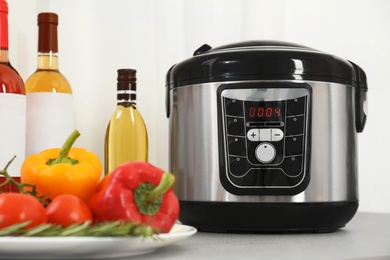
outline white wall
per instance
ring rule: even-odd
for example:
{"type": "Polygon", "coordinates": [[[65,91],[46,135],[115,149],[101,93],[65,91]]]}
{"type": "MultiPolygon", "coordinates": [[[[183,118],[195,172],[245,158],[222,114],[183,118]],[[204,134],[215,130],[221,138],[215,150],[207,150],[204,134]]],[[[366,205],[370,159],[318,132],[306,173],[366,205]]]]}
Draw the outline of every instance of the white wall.
{"type": "Polygon", "coordinates": [[[215,46],[246,40],[268,39],[281,40],[299,43],[352,60],[363,68],[368,75],[369,99],[369,114],[365,131],[359,135],[359,151],[360,211],[390,212],[390,151],[390,123],[389,106],[390,88],[386,82],[390,71],[390,0],[330,0],[326,1],[304,0],[159,0],[56,0],[9,0],[10,60],[25,80],[36,68],[37,32],[36,17],[40,11],[53,11],[60,15],[59,38],[60,69],[72,84],[75,99],[76,125],[82,134],[76,144],[96,152],[103,161],[103,139],[108,120],[116,105],[116,69],[125,67],[138,69],[138,92],[139,106],[148,127],[150,143],[150,162],[164,169],[168,169],[168,121],[165,116],[164,96],[165,74],[172,65],[191,56],[194,50],[205,43],[215,46]]]}

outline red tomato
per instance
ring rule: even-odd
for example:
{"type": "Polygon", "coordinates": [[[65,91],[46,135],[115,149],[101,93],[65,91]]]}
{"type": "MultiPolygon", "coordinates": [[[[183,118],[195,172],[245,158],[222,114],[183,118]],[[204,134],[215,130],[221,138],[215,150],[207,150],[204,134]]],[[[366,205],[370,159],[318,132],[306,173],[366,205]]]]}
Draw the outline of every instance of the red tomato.
{"type": "Polygon", "coordinates": [[[90,210],[86,204],[78,197],[74,195],[70,194],[65,194],[55,197],[53,200],[46,208],[46,213],[48,222],[53,224],[57,224],[66,227],[72,224],[79,223],[83,223],[89,220],[92,224],[93,219],[92,214],[90,210]]]}
{"type": "Polygon", "coordinates": [[[38,199],[30,195],[18,193],[2,193],[0,196],[0,228],[6,227],[15,224],[27,221],[31,221],[32,222],[23,229],[26,229],[37,226],[46,222],[47,219],[44,206],[40,203],[38,199]]]}

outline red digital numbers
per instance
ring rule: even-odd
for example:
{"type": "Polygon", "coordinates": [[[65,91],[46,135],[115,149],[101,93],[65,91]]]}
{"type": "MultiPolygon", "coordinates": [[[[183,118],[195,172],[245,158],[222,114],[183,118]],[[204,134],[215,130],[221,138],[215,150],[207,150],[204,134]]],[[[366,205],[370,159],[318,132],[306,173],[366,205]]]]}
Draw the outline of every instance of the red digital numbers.
{"type": "Polygon", "coordinates": [[[274,112],[279,118],[281,115],[281,109],[279,108],[275,108],[274,111],[274,112]]]}
{"type": "Polygon", "coordinates": [[[250,108],[249,109],[249,117],[254,118],[252,117],[260,118],[267,117],[265,118],[276,117],[280,117],[281,113],[281,109],[277,107],[275,108],[270,107],[266,108],[262,107],[252,107],[250,108]]]}

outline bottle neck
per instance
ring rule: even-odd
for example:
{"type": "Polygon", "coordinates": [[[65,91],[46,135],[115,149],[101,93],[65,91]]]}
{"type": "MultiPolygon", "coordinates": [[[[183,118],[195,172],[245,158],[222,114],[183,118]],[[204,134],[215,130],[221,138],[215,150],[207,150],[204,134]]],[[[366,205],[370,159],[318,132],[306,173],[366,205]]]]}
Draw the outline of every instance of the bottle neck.
{"type": "Polygon", "coordinates": [[[38,60],[37,69],[40,70],[53,70],[57,71],[59,70],[58,63],[58,57],[57,53],[51,52],[39,52],[38,55],[38,60]]]}
{"type": "Polygon", "coordinates": [[[9,63],[9,58],[8,49],[0,49],[0,63],[9,63]]]}
{"type": "Polygon", "coordinates": [[[119,90],[118,88],[117,93],[117,104],[123,105],[127,106],[126,105],[130,106],[131,105],[136,105],[136,90],[119,90]]]}
{"type": "Polygon", "coordinates": [[[8,7],[6,2],[1,0],[0,5],[0,62],[4,63],[5,62],[9,62],[8,49],[8,7]]]}

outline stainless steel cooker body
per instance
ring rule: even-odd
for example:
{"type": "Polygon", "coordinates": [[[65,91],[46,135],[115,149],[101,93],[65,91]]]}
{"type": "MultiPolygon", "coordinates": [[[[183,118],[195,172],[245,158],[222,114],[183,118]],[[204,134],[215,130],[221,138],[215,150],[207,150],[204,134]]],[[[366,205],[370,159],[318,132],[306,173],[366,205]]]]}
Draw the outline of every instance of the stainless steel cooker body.
{"type": "MultiPolygon", "coordinates": [[[[170,142],[170,169],[176,176],[176,193],[181,200],[188,201],[227,202],[323,202],[358,201],[358,185],[357,148],[357,135],[355,127],[355,101],[355,92],[353,87],[336,83],[292,81],[280,81],[281,85],[290,83],[307,84],[312,88],[311,117],[309,143],[304,149],[310,151],[310,161],[306,170],[310,179],[306,189],[295,195],[235,195],[227,191],[222,185],[220,179],[220,158],[219,154],[222,144],[220,143],[219,132],[220,125],[218,117],[221,110],[217,108],[217,89],[222,85],[234,84],[231,82],[209,83],[182,87],[171,90],[170,142]]],[[[257,81],[255,82],[233,82],[242,84],[255,83],[259,86],[267,86],[268,81],[257,81]]]]}

